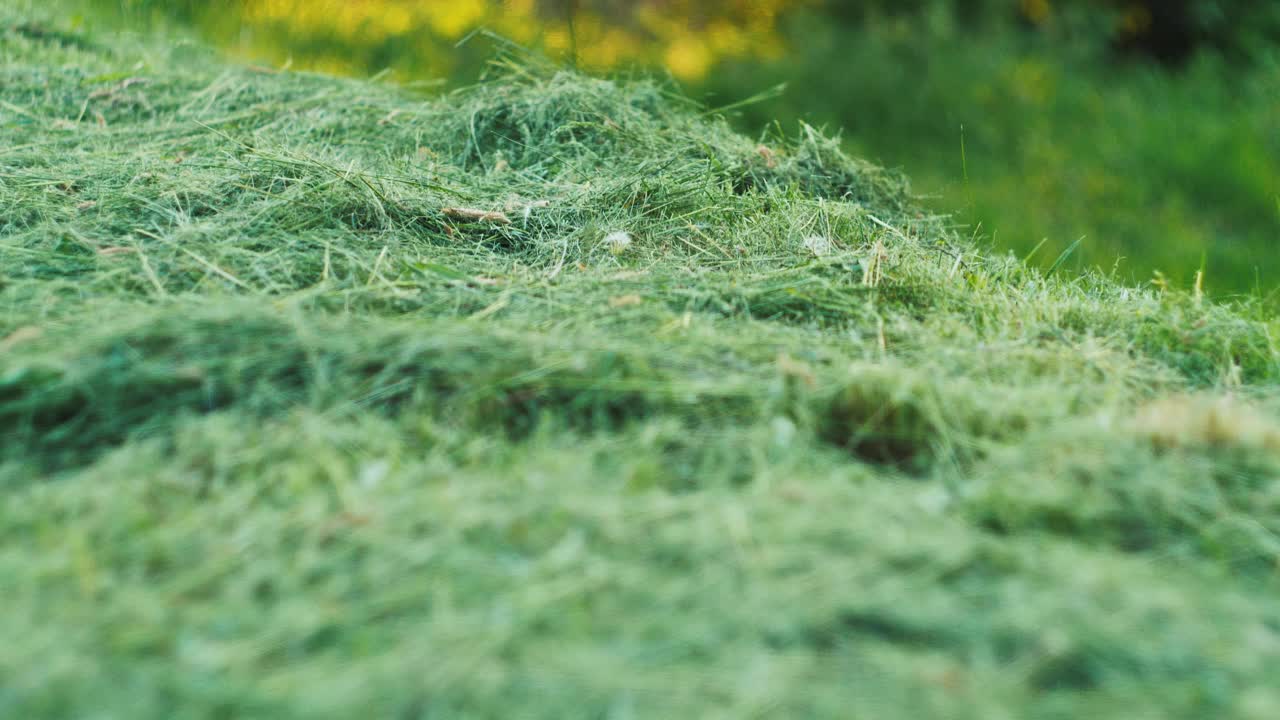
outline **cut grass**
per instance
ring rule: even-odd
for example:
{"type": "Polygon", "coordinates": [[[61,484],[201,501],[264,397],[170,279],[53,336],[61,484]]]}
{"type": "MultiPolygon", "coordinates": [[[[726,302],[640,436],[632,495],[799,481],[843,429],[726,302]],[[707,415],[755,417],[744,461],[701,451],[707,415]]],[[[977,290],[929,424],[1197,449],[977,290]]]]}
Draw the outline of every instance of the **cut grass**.
{"type": "Polygon", "coordinates": [[[1274,601],[1280,557],[1280,327],[1255,307],[1120,285],[1098,274],[1042,273],[1011,257],[988,256],[915,207],[904,179],[848,157],[816,131],[749,141],[658,84],[590,79],[512,53],[484,84],[426,101],[375,83],[230,67],[187,45],[12,30],[46,20],[0,9],[0,133],[0,571],[7,601],[0,617],[0,709],[8,716],[249,717],[846,717],[851,709],[884,717],[1273,717],[1279,712],[1280,608],[1274,601]]]}

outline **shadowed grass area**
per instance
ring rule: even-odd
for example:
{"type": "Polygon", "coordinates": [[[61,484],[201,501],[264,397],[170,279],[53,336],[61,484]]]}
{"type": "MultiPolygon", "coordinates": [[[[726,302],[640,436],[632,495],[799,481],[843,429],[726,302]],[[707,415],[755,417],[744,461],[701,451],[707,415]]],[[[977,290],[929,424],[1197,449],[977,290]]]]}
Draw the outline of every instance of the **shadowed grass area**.
{"type": "Polygon", "coordinates": [[[833,141],[805,127],[796,137],[745,138],[660,84],[589,79],[511,51],[480,85],[426,100],[376,83],[226,66],[198,47],[70,34],[11,9],[0,12],[0,435],[0,576],[8,580],[0,626],[0,710],[15,716],[244,717],[846,717],[852,709],[882,717],[1273,717],[1279,710],[1280,608],[1274,601],[1280,557],[1280,326],[1257,307],[1122,285],[1103,275],[1048,274],[974,246],[916,207],[905,179],[844,155],[833,141]]]}

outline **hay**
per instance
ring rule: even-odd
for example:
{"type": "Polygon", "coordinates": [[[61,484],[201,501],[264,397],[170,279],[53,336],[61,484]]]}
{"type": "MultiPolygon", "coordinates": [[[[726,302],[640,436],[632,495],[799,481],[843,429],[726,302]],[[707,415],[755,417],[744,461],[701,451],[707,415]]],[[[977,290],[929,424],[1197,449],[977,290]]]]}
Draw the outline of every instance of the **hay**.
{"type": "Polygon", "coordinates": [[[0,9],[0,208],[0,573],[11,581],[0,626],[0,704],[25,718],[114,713],[167,718],[178,705],[195,715],[533,717],[843,716],[861,706],[881,717],[1095,716],[1272,717],[1279,711],[1280,619],[1276,609],[1280,463],[1272,437],[1280,371],[1276,324],[1252,307],[1121,286],[1098,274],[1046,276],[1010,258],[989,255],[916,207],[903,178],[842,154],[838,142],[804,126],[792,137],[745,138],[660,83],[587,78],[517,54],[499,58],[487,82],[427,100],[375,83],[231,67],[190,46],[30,32],[31,20],[0,9]],[[1247,421],[1223,443],[1224,418],[1184,436],[1149,418],[1160,399],[1231,394],[1247,421]]]}

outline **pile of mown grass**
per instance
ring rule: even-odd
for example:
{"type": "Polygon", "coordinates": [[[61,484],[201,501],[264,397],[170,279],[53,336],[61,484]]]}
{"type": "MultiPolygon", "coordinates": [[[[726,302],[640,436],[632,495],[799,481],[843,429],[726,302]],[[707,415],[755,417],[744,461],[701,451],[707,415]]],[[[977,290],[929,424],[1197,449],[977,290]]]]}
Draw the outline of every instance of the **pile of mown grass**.
{"type": "Polygon", "coordinates": [[[427,101],[379,84],[227,66],[200,49],[61,32],[26,8],[0,11],[0,575],[3,579],[0,714],[17,717],[848,717],[1274,717],[1280,713],[1280,354],[1277,324],[1254,309],[1117,285],[1106,277],[1045,274],[960,241],[942,220],[918,214],[902,179],[850,158],[817,132],[753,142],[654,83],[593,80],[524,59],[498,62],[491,82],[427,101]]]}

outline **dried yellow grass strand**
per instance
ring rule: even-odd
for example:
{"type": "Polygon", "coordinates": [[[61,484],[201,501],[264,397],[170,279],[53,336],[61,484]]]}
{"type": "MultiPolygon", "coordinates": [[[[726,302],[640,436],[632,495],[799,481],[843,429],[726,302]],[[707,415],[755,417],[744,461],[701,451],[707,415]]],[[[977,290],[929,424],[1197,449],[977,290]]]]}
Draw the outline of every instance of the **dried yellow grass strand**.
{"type": "Polygon", "coordinates": [[[1169,449],[1192,446],[1221,448],[1264,449],[1280,452],[1280,423],[1243,401],[1228,396],[1214,397],[1184,396],[1159,400],[1143,407],[1134,415],[1133,428],[1138,434],[1149,438],[1156,446],[1169,449]]]}

